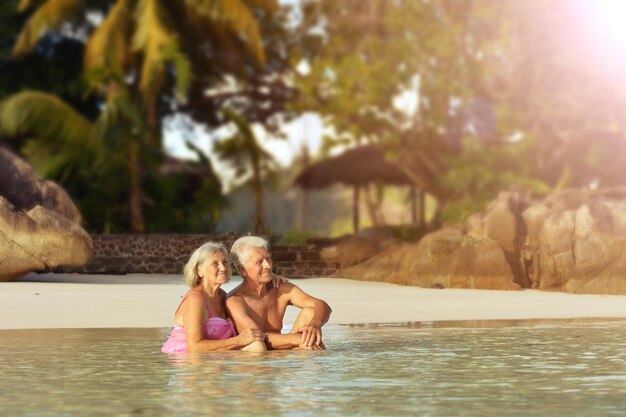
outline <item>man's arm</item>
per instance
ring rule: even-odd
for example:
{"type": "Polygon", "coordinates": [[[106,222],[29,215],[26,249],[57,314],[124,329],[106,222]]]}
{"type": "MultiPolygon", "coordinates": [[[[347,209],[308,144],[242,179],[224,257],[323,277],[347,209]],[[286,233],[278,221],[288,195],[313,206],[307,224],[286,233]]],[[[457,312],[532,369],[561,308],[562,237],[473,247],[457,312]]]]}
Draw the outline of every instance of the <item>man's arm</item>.
{"type": "MultiPolygon", "coordinates": [[[[228,297],[225,304],[227,313],[232,319],[238,332],[240,333],[249,329],[259,329],[263,331],[266,330],[260,327],[249,315],[247,306],[241,298],[236,296],[228,297]]],[[[275,350],[292,349],[299,346],[301,338],[299,334],[290,334],[266,333],[266,343],[268,348],[275,350]]]]}
{"type": "Polygon", "coordinates": [[[266,342],[268,346],[268,349],[275,350],[286,350],[293,349],[300,346],[301,335],[297,333],[282,334],[278,333],[266,333],[266,342]]]}
{"type": "Polygon", "coordinates": [[[293,284],[288,283],[291,287],[287,293],[289,297],[289,303],[301,309],[309,309],[312,313],[307,322],[301,323],[295,323],[292,332],[296,332],[301,333],[300,347],[308,347],[319,346],[322,341],[322,335],[321,328],[329,319],[332,310],[328,304],[322,300],[316,298],[309,295],[293,284]]]}
{"type": "MultiPolygon", "coordinates": [[[[227,315],[233,320],[236,329],[239,335],[250,330],[258,331],[259,329],[263,334],[263,339],[266,340],[266,336],[263,329],[260,328],[249,315],[247,311],[247,307],[243,301],[239,297],[233,296],[227,298],[225,302],[225,307],[227,315]]],[[[242,349],[248,351],[256,351],[258,352],[266,350],[266,344],[262,341],[257,341],[242,349]]]]}
{"type": "Polygon", "coordinates": [[[226,299],[225,304],[226,311],[233,321],[236,329],[239,334],[249,328],[254,328],[264,330],[249,316],[248,309],[244,301],[239,296],[231,296],[226,299]]]}

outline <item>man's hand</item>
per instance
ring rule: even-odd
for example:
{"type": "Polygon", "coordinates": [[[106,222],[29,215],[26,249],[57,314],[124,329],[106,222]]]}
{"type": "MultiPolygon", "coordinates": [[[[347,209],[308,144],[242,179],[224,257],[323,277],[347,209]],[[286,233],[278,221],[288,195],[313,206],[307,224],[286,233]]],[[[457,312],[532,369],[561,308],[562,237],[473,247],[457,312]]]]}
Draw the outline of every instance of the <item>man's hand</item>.
{"type": "Polygon", "coordinates": [[[309,324],[302,327],[296,331],[301,334],[300,347],[308,347],[319,346],[322,340],[322,336],[321,327],[318,325],[313,325],[309,324]]]}
{"type": "Polygon", "coordinates": [[[238,336],[241,345],[246,346],[253,342],[258,341],[264,342],[266,338],[265,333],[259,329],[255,328],[248,328],[241,332],[238,336]]]}

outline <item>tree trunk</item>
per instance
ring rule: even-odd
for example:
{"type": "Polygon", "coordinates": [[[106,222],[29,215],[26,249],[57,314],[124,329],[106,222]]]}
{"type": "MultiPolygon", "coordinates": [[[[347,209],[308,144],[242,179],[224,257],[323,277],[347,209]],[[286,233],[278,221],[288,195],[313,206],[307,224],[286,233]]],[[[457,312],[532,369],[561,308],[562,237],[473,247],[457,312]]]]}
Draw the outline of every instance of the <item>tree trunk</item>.
{"type": "Polygon", "coordinates": [[[384,193],[384,189],[380,188],[373,184],[370,184],[364,188],[365,202],[366,207],[373,226],[377,227],[382,226],[386,223],[381,209],[383,200],[384,193]],[[375,195],[371,196],[373,192],[375,195]]]}
{"type": "Polygon", "coordinates": [[[145,223],[142,205],[143,197],[143,193],[141,184],[142,180],[142,176],[141,167],[138,155],[138,143],[132,143],[130,150],[129,160],[130,180],[130,193],[129,197],[130,213],[130,217],[131,233],[143,233],[145,230],[145,223]]]}
{"type": "Polygon", "coordinates": [[[353,227],[355,235],[358,232],[359,228],[359,187],[358,185],[354,185],[353,202],[353,227]]]}
{"type": "Polygon", "coordinates": [[[263,193],[261,180],[260,175],[260,170],[258,162],[253,161],[252,165],[253,169],[253,184],[255,196],[255,225],[254,229],[256,234],[264,234],[264,220],[263,193]]]}
{"type": "Polygon", "coordinates": [[[418,194],[418,223],[420,230],[424,230],[426,225],[425,220],[425,201],[426,195],[424,194],[426,193],[419,189],[418,194]]]}
{"type": "Polygon", "coordinates": [[[411,223],[416,226],[418,217],[417,212],[417,193],[416,188],[417,187],[413,186],[410,189],[409,200],[410,198],[411,212],[411,223]]]}
{"type": "MultiPolygon", "coordinates": [[[[296,224],[299,230],[306,232],[308,229],[308,218],[309,196],[309,192],[307,188],[302,188],[301,193],[301,197],[299,201],[297,216],[297,220],[296,224]]],[[[301,170],[303,171],[307,169],[310,164],[309,161],[309,156],[308,147],[305,145],[302,146],[301,165],[301,170]]]]}

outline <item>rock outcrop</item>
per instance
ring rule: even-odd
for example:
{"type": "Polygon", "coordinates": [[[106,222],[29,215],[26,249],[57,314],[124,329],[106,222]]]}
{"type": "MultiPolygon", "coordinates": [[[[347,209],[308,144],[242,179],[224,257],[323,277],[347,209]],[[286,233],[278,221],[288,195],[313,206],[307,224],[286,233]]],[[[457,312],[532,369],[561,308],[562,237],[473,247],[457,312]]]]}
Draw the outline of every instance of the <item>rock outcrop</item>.
{"type": "Polygon", "coordinates": [[[578,293],[626,294],[626,190],[591,191],[569,192],[563,195],[556,195],[530,207],[523,214],[527,223],[533,225],[531,233],[529,228],[527,243],[531,267],[528,275],[534,288],[545,290],[557,290],[578,293]]]}
{"type": "Polygon", "coordinates": [[[501,193],[485,210],[470,217],[463,227],[439,231],[426,235],[416,244],[403,244],[396,242],[383,251],[356,265],[343,265],[339,275],[348,278],[373,280],[425,287],[507,289],[530,288],[578,293],[626,294],[626,189],[612,189],[594,190],[564,190],[539,201],[532,201],[528,194],[516,192],[501,193]]]}
{"type": "Polygon", "coordinates": [[[8,281],[32,271],[47,270],[60,266],[78,266],[86,264],[92,256],[93,246],[91,238],[80,226],[81,218],[80,214],[64,190],[52,182],[40,178],[31,166],[6,148],[0,146],[0,281],[8,281]]]}
{"type": "Polygon", "coordinates": [[[394,245],[397,242],[390,236],[378,233],[360,233],[353,237],[343,239],[339,242],[321,249],[320,256],[321,260],[329,264],[337,265],[340,268],[346,268],[364,261],[382,252],[387,248],[394,245]]]}
{"type": "Polygon", "coordinates": [[[514,281],[514,276],[501,248],[493,240],[468,236],[456,229],[445,229],[426,235],[417,245],[407,244],[393,245],[376,256],[356,265],[344,269],[339,273],[342,277],[434,288],[465,288],[488,289],[521,289],[514,281]]]}

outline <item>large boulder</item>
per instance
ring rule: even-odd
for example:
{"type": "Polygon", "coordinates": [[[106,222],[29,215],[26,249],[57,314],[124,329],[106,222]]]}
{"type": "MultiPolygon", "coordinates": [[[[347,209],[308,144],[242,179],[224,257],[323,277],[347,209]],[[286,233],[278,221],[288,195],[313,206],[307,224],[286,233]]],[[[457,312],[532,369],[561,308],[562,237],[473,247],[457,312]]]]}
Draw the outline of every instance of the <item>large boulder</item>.
{"type": "Polygon", "coordinates": [[[510,266],[507,262],[502,249],[494,240],[469,236],[456,229],[445,229],[430,234],[421,239],[418,244],[402,244],[392,246],[375,256],[361,263],[341,270],[339,275],[346,278],[358,279],[435,288],[464,288],[512,290],[521,288],[514,281],[514,277],[510,266]]]}
{"type": "Polygon", "coordinates": [[[390,233],[384,233],[380,231],[373,232],[367,230],[359,232],[356,236],[343,238],[334,244],[323,247],[320,252],[321,260],[329,264],[336,265],[340,268],[346,268],[364,261],[381,252],[387,248],[397,243],[390,233]]]}
{"type": "Polygon", "coordinates": [[[535,281],[537,288],[547,290],[560,290],[569,292],[582,293],[626,294],[626,201],[601,198],[596,198],[573,209],[553,213],[546,217],[537,237],[537,266],[539,279],[535,281]]]}
{"type": "Polygon", "coordinates": [[[461,228],[438,231],[425,236],[418,244],[383,243],[355,241],[335,249],[338,259],[342,256],[340,276],[350,278],[381,281],[426,287],[439,287],[509,289],[530,288],[578,293],[626,294],[626,188],[596,190],[584,189],[565,190],[533,202],[528,194],[517,192],[502,192],[485,210],[470,217],[461,228]]]}
{"type": "Polygon", "coordinates": [[[93,244],[91,238],[80,226],[81,218],[80,214],[64,190],[54,183],[40,178],[31,166],[8,149],[0,146],[0,281],[8,281],[32,271],[48,270],[61,266],[81,266],[89,262],[93,253],[93,244]]]}
{"type": "Polygon", "coordinates": [[[485,210],[470,216],[465,225],[469,236],[494,240],[502,249],[506,259],[513,271],[515,281],[522,287],[529,287],[530,283],[520,258],[520,251],[523,244],[523,234],[519,232],[524,228],[521,212],[530,204],[530,196],[524,193],[516,192],[501,192],[495,200],[491,202],[485,210]]]}

